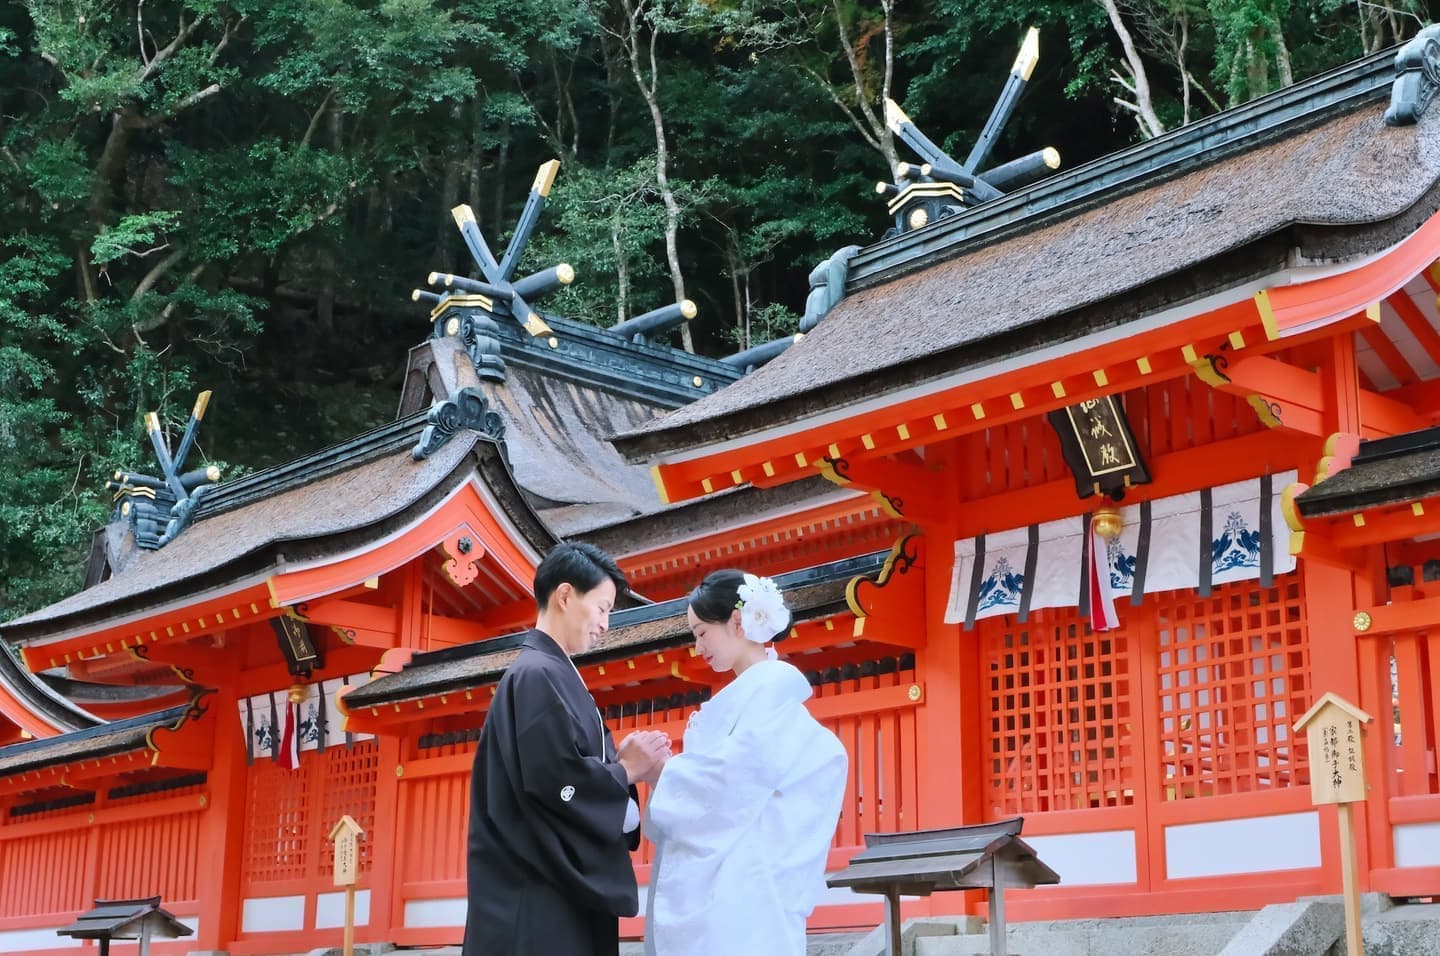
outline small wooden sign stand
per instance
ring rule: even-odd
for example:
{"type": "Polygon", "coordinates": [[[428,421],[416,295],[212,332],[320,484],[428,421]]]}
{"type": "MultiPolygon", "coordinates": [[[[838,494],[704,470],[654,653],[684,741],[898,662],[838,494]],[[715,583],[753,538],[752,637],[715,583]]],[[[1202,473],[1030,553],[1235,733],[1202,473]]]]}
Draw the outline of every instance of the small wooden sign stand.
{"type": "Polygon", "coordinates": [[[352,817],[346,814],[337,821],[330,833],[330,838],[334,843],[334,885],[345,887],[346,896],[343,947],[344,956],[353,956],[354,948],[355,904],[355,884],[357,880],[359,858],[358,839],[365,832],[352,817]]]}
{"type": "Polygon", "coordinates": [[[1356,855],[1351,803],[1365,801],[1367,788],[1363,744],[1363,726],[1373,720],[1370,716],[1336,695],[1327,692],[1293,725],[1296,732],[1303,730],[1307,733],[1313,805],[1337,804],[1346,926],[1347,956],[1364,956],[1360,914],[1356,855]]]}

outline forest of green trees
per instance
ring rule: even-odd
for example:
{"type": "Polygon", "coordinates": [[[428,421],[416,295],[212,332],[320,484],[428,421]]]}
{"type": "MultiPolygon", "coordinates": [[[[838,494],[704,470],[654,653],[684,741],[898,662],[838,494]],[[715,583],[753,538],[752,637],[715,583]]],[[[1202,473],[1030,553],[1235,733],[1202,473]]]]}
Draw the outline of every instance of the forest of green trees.
{"type": "Polygon", "coordinates": [[[545,307],[604,325],[685,296],[700,304],[693,347],[715,354],[793,330],[810,268],[842,245],[875,241],[888,224],[872,187],[905,152],[884,127],[881,103],[890,95],[941,145],[963,154],[984,122],[1027,26],[1040,28],[1041,62],[995,161],[1055,145],[1069,167],[1407,38],[1431,14],[1412,0],[1389,6],[1342,0],[353,0],[13,0],[0,8],[0,621],[73,591],[90,534],[108,514],[103,482],[115,468],[153,469],[141,421],[147,409],[182,423],[198,389],[215,390],[194,462],[221,462],[228,478],[314,450],[392,418],[406,349],[428,332],[427,313],[407,296],[429,271],[470,271],[448,209],[469,202],[494,245],[503,246],[539,163],[559,157],[563,167],[525,265],[573,264],[580,279],[545,307]]]}

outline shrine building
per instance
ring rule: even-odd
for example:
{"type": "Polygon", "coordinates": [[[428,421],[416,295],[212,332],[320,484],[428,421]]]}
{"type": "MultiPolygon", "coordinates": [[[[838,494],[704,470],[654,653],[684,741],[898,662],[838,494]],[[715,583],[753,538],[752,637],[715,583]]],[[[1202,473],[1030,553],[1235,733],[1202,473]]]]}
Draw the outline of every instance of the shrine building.
{"type": "MultiPolygon", "coordinates": [[[[683,302],[602,330],[529,304],[577,278],[567,265],[514,276],[558,165],[542,166],[510,247],[498,260],[465,206],[455,216],[482,279],[433,274],[395,419],[344,443],[232,481],[185,464],[210,405],[202,394],[176,442],[152,416],[154,463],[114,476],[114,520],[96,534],[81,592],[1,625],[0,682],[0,951],[50,955],[82,944],[55,934],[101,898],[156,898],[196,935],[152,948],[267,954],[339,945],[342,907],[329,833],[343,814],[360,824],[356,941],[414,946],[458,943],[463,925],[469,769],[490,696],[536,611],[528,588],[539,557],[559,539],[589,540],[616,555],[635,590],[597,647],[575,660],[618,738],[634,728],[682,729],[721,680],[692,655],[683,596],[707,571],[732,565],[777,578],[795,619],[777,650],[810,677],[813,713],[845,743],[852,768],[828,869],[842,869],[870,833],[1024,819],[1024,836],[1062,882],[1009,894],[1011,920],[1246,909],[1341,889],[1333,808],[1311,804],[1312,755],[1292,725],[1326,692],[1377,716],[1363,738],[1369,797],[1356,808],[1361,889],[1405,897],[1440,895],[1439,650],[1428,636],[1440,619],[1440,121],[1420,54],[1440,44],[1433,27],[1400,53],[1381,53],[1070,171],[1048,149],[993,168],[981,143],[963,164],[942,153],[894,103],[890,124],[919,157],[877,187],[896,225],[880,242],[843,249],[813,272],[802,336],[713,360],[668,347],[667,330],[695,313],[683,302]]],[[[810,921],[814,931],[879,923],[877,899],[829,890],[810,921]]],[[[907,902],[914,915],[979,908],[970,895],[907,902]]],[[[1023,51],[996,111],[1002,127],[1029,72],[1023,51]]],[[[642,843],[635,870],[647,882],[650,845],[642,843]]]]}

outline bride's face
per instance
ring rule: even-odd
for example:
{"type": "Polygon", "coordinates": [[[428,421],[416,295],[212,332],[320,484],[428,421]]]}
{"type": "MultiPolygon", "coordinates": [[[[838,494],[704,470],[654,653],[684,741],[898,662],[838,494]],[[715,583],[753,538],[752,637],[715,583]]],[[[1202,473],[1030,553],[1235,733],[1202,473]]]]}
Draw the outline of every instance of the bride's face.
{"type": "Polygon", "coordinates": [[[740,616],[738,610],[724,623],[707,622],[698,618],[692,609],[686,609],[690,630],[695,639],[696,651],[714,671],[722,673],[732,670],[751,644],[743,635],[740,628],[740,616]]]}

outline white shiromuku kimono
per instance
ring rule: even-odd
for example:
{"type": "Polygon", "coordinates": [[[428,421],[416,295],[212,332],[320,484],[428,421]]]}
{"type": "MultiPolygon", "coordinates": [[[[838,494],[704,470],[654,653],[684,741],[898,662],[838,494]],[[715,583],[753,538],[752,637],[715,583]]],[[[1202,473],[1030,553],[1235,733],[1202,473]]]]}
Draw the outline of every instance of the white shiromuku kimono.
{"type": "Polygon", "coordinates": [[[823,886],[825,863],[839,817],[849,761],[840,741],[812,717],[803,704],[812,695],[809,683],[794,666],[776,659],[754,663],[691,716],[681,752],[668,761],[648,803],[648,835],[657,845],[647,904],[646,953],[654,956],[804,956],[805,922],[823,886]]]}

